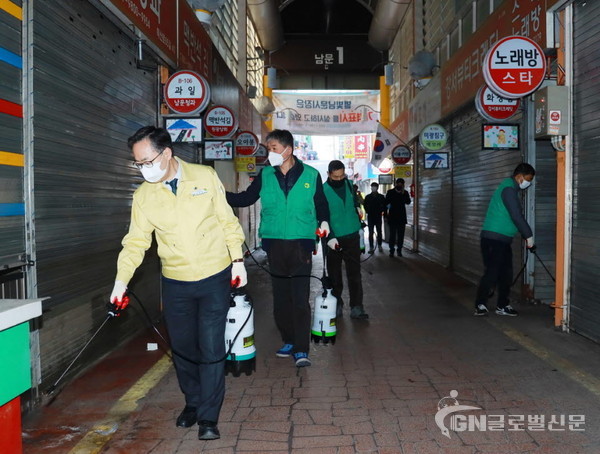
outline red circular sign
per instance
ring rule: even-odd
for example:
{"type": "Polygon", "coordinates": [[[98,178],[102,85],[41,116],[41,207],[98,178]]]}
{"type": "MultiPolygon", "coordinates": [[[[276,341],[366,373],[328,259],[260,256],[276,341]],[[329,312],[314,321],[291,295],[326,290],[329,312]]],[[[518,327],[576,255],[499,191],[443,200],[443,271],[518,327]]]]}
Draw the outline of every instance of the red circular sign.
{"type": "Polygon", "coordinates": [[[266,163],[268,156],[268,151],[265,145],[263,144],[259,144],[259,145],[255,154],[254,153],[255,159],[255,161],[257,165],[263,165],[266,163]]]}
{"type": "Polygon", "coordinates": [[[513,99],[505,98],[493,92],[487,85],[483,85],[479,90],[475,99],[476,107],[481,116],[490,121],[500,120],[504,120],[508,119],[518,112],[520,105],[520,99],[513,99]]]}
{"type": "Polygon", "coordinates": [[[250,156],[254,154],[260,144],[256,135],[249,131],[241,131],[236,138],[236,153],[240,155],[250,156]]]}
{"type": "Polygon", "coordinates": [[[225,106],[219,105],[218,106],[214,106],[207,110],[204,117],[204,124],[206,132],[212,136],[222,138],[229,137],[234,133],[237,128],[237,123],[236,118],[232,110],[225,106]]]}
{"type": "Polygon", "coordinates": [[[534,40],[521,36],[509,36],[498,41],[488,52],[485,57],[483,67],[483,73],[485,81],[492,90],[503,97],[514,99],[526,96],[534,92],[542,83],[546,74],[546,60],[543,50],[534,40]]]}
{"type": "Polygon", "coordinates": [[[560,113],[556,111],[554,111],[550,113],[550,120],[554,122],[559,122],[560,120],[560,113]]]}
{"type": "Polygon", "coordinates": [[[396,164],[405,164],[409,162],[411,158],[412,154],[410,149],[403,145],[399,145],[394,147],[391,153],[392,158],[396,164]]]}
{"type": "Polygon", "coordinates": [[[194,71],[179,71],[173,74],[167,81],[164,88],[164,99],[169,108],[174,111],[181,114],[193,114],[204,110],[210,101],[210,88],[208,82],[202,76],[195,72],[194,71]]]}

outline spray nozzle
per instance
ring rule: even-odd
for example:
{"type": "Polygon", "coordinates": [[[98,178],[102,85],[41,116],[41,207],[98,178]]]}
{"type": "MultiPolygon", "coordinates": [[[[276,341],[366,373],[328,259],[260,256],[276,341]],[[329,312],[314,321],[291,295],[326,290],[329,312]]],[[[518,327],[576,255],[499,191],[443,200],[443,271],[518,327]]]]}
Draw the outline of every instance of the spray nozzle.
{"type": "Polygon", "coordinates": [[[119,317],[121,314],[130,303],[130,298],[126,295],[120,300],[115,299],[113,302],[108,303],[107,308],[108,311],[107,314],[112,317],[119,317]]]}

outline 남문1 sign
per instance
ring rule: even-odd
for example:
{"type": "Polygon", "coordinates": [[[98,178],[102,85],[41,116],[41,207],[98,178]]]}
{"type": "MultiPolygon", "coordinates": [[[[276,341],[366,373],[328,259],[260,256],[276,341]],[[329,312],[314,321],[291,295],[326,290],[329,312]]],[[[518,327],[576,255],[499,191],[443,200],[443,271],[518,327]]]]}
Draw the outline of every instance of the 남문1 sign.
{"type": "Polygon", "coordinates": [[[484,59],[483,70],[484,79],[488,86],[496,93],[506,98],[513,99],[524,97],[534,92],[543,82],[546,72],[546,59],[541,47],[534,40],[521,36],[510,36],[500,40],[490,48],[484,59]]]}
{"type": "Polygon", "coordinates": [[[208,82],[202,76],[195,72],[191,71],[180,71],[173,74],[167,81],[164,88],[164,99],[169,108],[177,113],[184,114],[194,114],[203,111],[207,106],[210,100],[210,88],[208,82]]]}

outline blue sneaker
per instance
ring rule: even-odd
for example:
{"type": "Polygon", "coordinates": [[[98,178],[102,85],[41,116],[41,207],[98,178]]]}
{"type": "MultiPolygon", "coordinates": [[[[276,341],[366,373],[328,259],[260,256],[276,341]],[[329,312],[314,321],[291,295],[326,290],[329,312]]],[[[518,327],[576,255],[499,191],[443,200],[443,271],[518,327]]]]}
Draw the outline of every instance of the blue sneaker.
{"type": "Polygon", "coordinates": [[[276,356],[284,358],[290,357],[292,355],[294,346],[291,344],[285,344],[276,352],[276,356]]]}
{"type": "Polygon", "coordinates": [[[311,362],[309,358],[308,357],[307,353],[299,352],[298,353],[294,353],[294,358],[296,367],[302,367],[311,366],[311,362]]]}

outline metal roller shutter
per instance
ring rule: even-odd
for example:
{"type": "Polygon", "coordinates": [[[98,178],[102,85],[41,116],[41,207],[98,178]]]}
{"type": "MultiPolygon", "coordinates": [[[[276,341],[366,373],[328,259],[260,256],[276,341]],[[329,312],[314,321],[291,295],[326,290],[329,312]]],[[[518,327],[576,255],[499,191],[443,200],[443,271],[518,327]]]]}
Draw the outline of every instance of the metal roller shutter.
{"type": "Polygon", "coordinates": [[[600,267],[600,161],[598,157],[598,138],[600,134],[600,63],[598,56],[600,29],[600,2],[578,1],[573,4],[573,47],[574,79],[572,104],[576,107],[573,114],[574,141],[573,158],[573,215],[570,328],[596,341],[600,341],[600,288],[598,284],[598,271],[600,267]]]}
{"type": "MultiPolygon", "coordinates": [[[[22,136],[23,124],[21,110],[22,97],[21,92],[22,69],[21,46],[22,23],[16,11],[0,8],[0,269],[13,268],[23,264],[25,259],[24,205],[23,194],[23,161],[22,136]]],[[[16,6],[21,7],[21,1],[12,1],[16,6]]]]}
{"type": "MultiPolygon", "coordinates": [[[[453,199],[452,268],[458,274],[473,282],[478,282],[483,270],[480,246],[480,234],[490,198],[500,182],[505,178],[512,175],[514,168],[523,160],[518,151],[498,150],[482,150],[482,125],[485,120],[472,108],[462,114],[455,117],[452,122],[453,176],[453,199]]],[[[515,240],[513,244],[513,271],[517,273],[521,266],[522,242],[515,240]]],[[[510,122],[519,124],[521,115],[517,114],[510,122]]],[[[523,125],[520,129],[521,137],[526,137],[523,125]]]]}
{"type": "MultiPolygon", "coordinates": [[[[46,379],[62,369],[106,317],[105,303],[112,287],[121,240],[128,228],[132,195],[141,179],[140,173],[131,166],[126,140],[140,126],[157,123],[157,74],[136,69],[134,42],[117,28],[104,14],[87,2],[68,2],[48,0],[34,3],[33,19],[33,72],[35,129],[34,148],[34,185],[38,295],[51,297],[45,304],[44,326],[40,331],[42,376],[46,379]]],[[[97,351],[90,350],[76,368],[83,367],[88,359],[101,355],[132,334],[144,321],[133,311],[128,313],[96,339],[97,351]]],[[[158,310],[158,259],[151,251],[130,285],[143,300],[152,314],[158,310]]]]}

